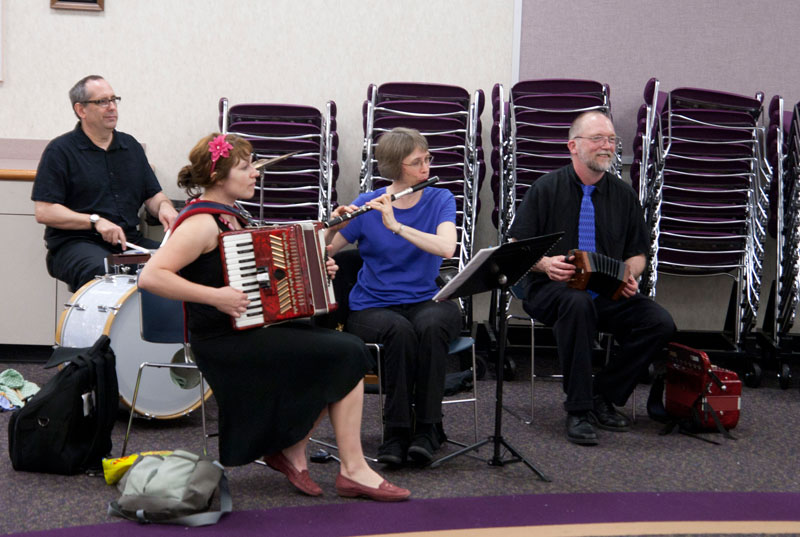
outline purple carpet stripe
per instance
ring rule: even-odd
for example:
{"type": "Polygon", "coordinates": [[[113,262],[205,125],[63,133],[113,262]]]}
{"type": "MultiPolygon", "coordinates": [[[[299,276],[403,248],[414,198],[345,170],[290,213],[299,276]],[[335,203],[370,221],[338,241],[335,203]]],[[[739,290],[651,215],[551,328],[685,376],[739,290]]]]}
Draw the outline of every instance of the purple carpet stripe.
{"type": "MultiPolygon", "coordinates": [[[[433,530],[572,524],[672,521],[800,521],[800,493],[716,493],[710,492],[678,493],[619,493],[555,494],[416,500],[398,504],[384,504],[362,501],[304,507],[290,507],[259,511],[233,512],[215,526],[191,529],[193,535],[281,536],[294,535],[312,535],[324,537],[433,530]]],[[[151,525],[145,528],[132,522],[114,522],[109,524],[76,527],[18,534],[27,537],[83,537],[88,534],[118,535],[123,537],[144,535],[153,536],[186,534],[183,527],[151,525]]]]}

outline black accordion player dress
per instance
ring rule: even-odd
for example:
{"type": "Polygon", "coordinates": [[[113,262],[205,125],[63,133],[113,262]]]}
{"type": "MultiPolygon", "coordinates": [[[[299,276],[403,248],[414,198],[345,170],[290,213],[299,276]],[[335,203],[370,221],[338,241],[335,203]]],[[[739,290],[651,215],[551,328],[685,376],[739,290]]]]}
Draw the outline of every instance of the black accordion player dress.
{"type": "MultiPolygon", "coordinates": [[[[230,317],[211,306],[186,302],[187,320],[192,348],[196,362],[212,389],[219,407],[219,447],[221,463],[227,466],[247,464],[265,455],[275,453],[300,441],[309,433],[315,421],[326,406],[345,397],[363,377],[370,362],[369,353],[361,340],[350,334],[312,326],[303,320],[240,331],[233,329],[230,317]]],[[[214,287],[224,287],[223,270],[219,249],[204,254],[180,271],[181,276],[193,282],[214,287]]]]}

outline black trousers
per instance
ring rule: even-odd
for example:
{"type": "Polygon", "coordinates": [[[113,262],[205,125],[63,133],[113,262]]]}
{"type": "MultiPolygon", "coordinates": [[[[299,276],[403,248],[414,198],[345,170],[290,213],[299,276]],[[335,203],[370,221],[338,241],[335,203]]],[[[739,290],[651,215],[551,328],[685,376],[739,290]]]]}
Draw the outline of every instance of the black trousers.
{"type": "Polygon", "coordinates": [[[450,342],[458,336],[461,326],[461,315],[455,302],[436,302],[428,300],[420,303],[351,311],[346,321],[346,330],[358,336],[366,342],[383,344],[382,380],[385,387],[386,401],[384,408],[384,419],[387,427],[412,427],[412,404],[417,422],[430,424],[440,423],[442,419],[441,405],[444,392],[447,356],[450,342]]]}
{"type": "Polygon", "coordinates": [[[649,298],[639,295],[614,301],[599,296],[593,300],[587,292],[569,288],[564,283],[551,281],[531,288],[523,305],[526,312],[537,320],[553,327],[563,374],[563,388],[567,396],[564,406],[569,413],[591,410],[593,395],[600,394],[618,406],[624,405],[635,388],[639,378],[674,334],[676,329],[673,319],[665,309],[649,298]],[[620,345],[621,352],[612,356],[606,367],[592,378],[592,347],[598,331],[611,333],[620,345]]]}
{"type": "MultiPolygon", "coordinates": [[[[69,241],[56,249],[48,251],[46,261],[49,274],[55,278],[68,284],[71,292],[75,292],[82,286],[93,279],[97,275],[105,274],[105,260],[109,255],[122,252],[120,248],[104,242],[102,243],[90,240],[77,239],[69,241]]],[[[159,243],[150,239],[141,238],[133,243],[148,249],[154,249],[159,247],[159,243]]]]}

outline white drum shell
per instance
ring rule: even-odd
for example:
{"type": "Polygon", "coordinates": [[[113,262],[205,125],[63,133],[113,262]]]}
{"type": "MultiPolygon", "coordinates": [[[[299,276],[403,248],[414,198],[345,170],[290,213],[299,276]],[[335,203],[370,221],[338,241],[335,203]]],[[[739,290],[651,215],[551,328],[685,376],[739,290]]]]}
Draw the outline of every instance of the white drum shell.
{"type": "MultiPolygon", "coordinates": [[[[116,358],[116,368],[121,402],[130,408],[140,363],[149,362],[169,363],[176,352],[182,349],[182,344],[151,343],[143,340],[140,334],[140,301],[135,276],[123,275],[106,275],[96,279],[80,288],[71,298],[60,318],[56,334],[56,344],[66,347],[91,347],[101,334],[109,335],[116,358]]],[[[138,414],[161,419],[169,419],[185,415],[200,406],[200,388],[183,389],[173,382],[168,368],[144,368],[135,409],[138,414]]],[[[209,389],[205,394],[206,399],[210,394],[209,389]]]]}

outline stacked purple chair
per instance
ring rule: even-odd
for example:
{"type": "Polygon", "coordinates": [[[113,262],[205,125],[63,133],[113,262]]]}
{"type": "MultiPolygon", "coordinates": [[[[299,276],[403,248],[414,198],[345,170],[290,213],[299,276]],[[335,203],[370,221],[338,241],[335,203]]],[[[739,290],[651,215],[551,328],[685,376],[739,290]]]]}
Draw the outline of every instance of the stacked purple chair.
{"type": "Polygon", "coordinates": [[[493,120],[491,130],[492,151],[490,161],[492,168],[492,174],[490,183],[494,201],[494,207],[491,219],[498,233],[498,243],[502,244],[508,232],[508,227],[514,215],[514,206],[507,201],[512,199],[512,192],[503,191],[503,187],[513,187],[512,168],[512,153],[511,134],[509,116],[509,103],[506,98],[504,87],[500,84],[495,84],[491,95],[493,120]]]}
{"type": "Polygon", "coordinates": [[[296,152],[293,156],[262,170],[254,197],[249,200],[240,200],[240,204],[262,224],[277,224],[295,221],[328,219],[336,201],[335,187],[339,169],[337,161],[336,104],[328,100],[323,112],[313,107],[304,105],[259,103],[230,105],[224,96],[219,103],[219,122],[222,132],[240,135],[251,141],[257,158],[272,158],[296,152]]]}
{"type": "MultiPolygon", "coordinates": [[[[631,185],[638,194],[646,219],[649,221],[654,202],[652,195],[663,158],[660,121],[667,99],[667,94],[659,90],[659,80],[652,77],[647,83],[643,92],[644,101],[638,110],[636,132],[633,143],[633,157],[630,169],[631,185]]],[[[645,290],[650,288],[653,282],[643,281],[641,285],[645,290]]]]}
{"type": "MultiPolygon", "coordinates": [[[[478,194],[486,171],[482,146],[480,114],[483,110],[485,98],[481,89],[471,94],[462,87],[429,83],[393,82],[380,85],[370,84],[363,107],[364,139],[360,177],[360,192],[365,192],[388,185],[388,181],[380,176],[373,150],[382,134],[396,127],[416,128],[426,137],[433,157],[430,175],[440,177],[436,187],[450,189],[456,198],[457,214],[458,247],[454,257],[444,262],[443,269],[461,270],[471,259],[475,235],[475,226],[480,207],[478,194]]],[[[471,301],[462,300],[467,323],[471,323],[471,301]]]]}
{"type": "Polygon", "coordinates": [[[779,360],[779,383],[782,388],[788,388],[791,380],[791,368],[786,358],[793,355],[794,337],[789,332],[794,323],[797,306],[800,299],[800,257],[798,253],[800,243],[800,102],[790,111],[785,111],[783,99],[777,95],[771,100],[768,110],[769,122],[766,139],[766,156],[774,176],[770,191],[770,234],[776,238],[776,249],[775,253],[776,269],[775,281],[771,289],[762,333],[767,339],[763,341],[779,360]]]}
{"type": "Polygon", "coordinates": [[[771,175],[764,153],[764,129],[760,123],[763,105],[763,93],[750,97],[706,89],[678,88],[669,93],[655,128],[660,127],[648,157],[642,160],[638,175],[652,237],[650,261],[642,280],[642,290],[655,297],[657,275],[700,276],[727,275],[734,278],[727,329],[734,345],[740,349],[743,336],[753,327],[759,304],[765,235],[768,217],[768,191],[771,175]]]}
{"type": "MultiPolygon", "coordinates": [[[[569,128],[573,120],[583,112],[597,110],[610,113],[609,89],[607,85],[596,81],[573,79],[543,79],[520,81],[512,87],[508,102],[504,98],[504,88],[499,84],[494,87],[492,94],[493,119],[492,134],[493,149],[491,159],[493,171],[491,184],[495,203],[493,221],[498,230],[498,238],[501,243],[507,241],[507,234],[518,205],[528,188],[540,177],[567,164],[571,161],[567,145],[569,128]]],[[[619,177],[622,163],[618,157],[614,168],[619,177]]]]}

